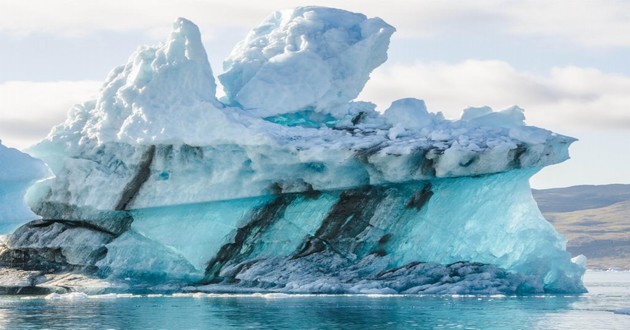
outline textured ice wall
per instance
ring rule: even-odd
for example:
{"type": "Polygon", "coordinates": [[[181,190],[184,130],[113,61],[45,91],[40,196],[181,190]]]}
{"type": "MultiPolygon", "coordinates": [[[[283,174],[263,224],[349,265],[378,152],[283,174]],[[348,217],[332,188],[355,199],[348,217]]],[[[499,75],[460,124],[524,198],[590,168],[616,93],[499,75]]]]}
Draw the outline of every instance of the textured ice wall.
{"type": "MultiPolygon", "coordinates": [[[[318,292],[359,292],[356,281],[364,281],[364,288],[410,292],[419,279],[417,274],[409,273],[408,284],[397,286],[376,275],[395,269],[414,268],[419,261],[446,265],[464,260],[495,265],[511,272],[525,276],[509,283],[521,287],[509,289],[524,292],[578,292],[583,290],[580,279],[583,269],[569,260],[570,256],[564,249],[564,241],[541,215],[531,195],[528,180],[534,170],[520,170],[507,173],[475,178],[468,177],[358,188],[341,191],[289,194],[216,202],[134,210],[131,229],[154,242],[155,246],[165,246],[196,270],[192,273],[211,282],[242,282],[241,287],[266,287],[297,292],[307,291],[313,282],[319,282],[318,292]],[[310,263],[317,264],[317,272],[309,274],[298,269],[311,269],[310,263]]],[[[150,260],[155,249],[147,248],[117,254],[117,267],[146,272],[135,260],[150,260]]],[[[178,269],[165,264],[150,269],[154,272],[179,277],[178,269]]],[[[475,287],[452,288],[456,292],[475,292],[475,287]]],[[[484,275],[488,281],[497,281],[496,274],[491,272],[484,275]]],[[[109,259],[101,262],[102,267],[108,264],[109,259]]]]}
{"type": "Polygon", "coordinates": [[[274,15],[235,49],[230,58],[228,93],[233,98],[250,83],[274,86],[274,93],[248,94],[261,102],[254,110],[234,99],[225,106],[215,99],[215,86],[196,25],[179,18],[166,44],[142,48],[109,76],[98,99],[74,107],[67,120],[30,151],[48,162],[56,177],[32,187],[27,200],[35,211],[49,220],[22,227],[10,241],[15,256],[37,252],[35,260],[58,260],[56,268],[86,267],[103,276],[149,278],[156,282],[176,279],[231,283],[253,288],[273,287],[290,291],[308,290],[308,283],[317,283],[326,292],[370,292],[348,287],[368,280],[367,289],[391,289],[397,292],[419,292],[437,285],[453,288],[438,292],[492,292],[495,283],[504,292],[581,291],[583,266],[571,262],[562,239],[540,214],[529,192],[528,178],[542,167],[566,160],[573,139],[525,124],[523,110],[515,106],[498,112],[486,107],[466,109],[458,121],[428,112],[423,101],[411,98],[396,101],[381,115],[371,103],[351,101],[371,70],[383,60],[391,28],[380,20],[329,8],[306,7],[274,15]],[[303,62],[325,58],[325,65],[342,73],[327,80],[305,79],[299,91],[284,88],[283,77],[309,73],[303,62]],[[269,49],[274,61],[253,62],[259,51],[254,40],[283,46],[269,49]],[[282,108],[272,100],[312,100],[314,95],[323,102],[282,108]],[[82,246],[62,232],[94,233],[82,246]],[[357,52],[357,60],[348,65],[346,56],[357,52]],[[296,40],[306,40],[297,51],[296,40]],[[482,283],[472,279],[479,277],[489,280],[482,283]]]}
{"type": "Polygon", "coordinates": [[[27,221],[39,218],[26,205],[24,201],[24,195],[28,187],[37,180],[42,179],[51,175],[47,167],[43,162],[33,158],[26,154],[15,149],[4,146],[0,142],[0,234],[4,234],[8,233],[27,221]]]}

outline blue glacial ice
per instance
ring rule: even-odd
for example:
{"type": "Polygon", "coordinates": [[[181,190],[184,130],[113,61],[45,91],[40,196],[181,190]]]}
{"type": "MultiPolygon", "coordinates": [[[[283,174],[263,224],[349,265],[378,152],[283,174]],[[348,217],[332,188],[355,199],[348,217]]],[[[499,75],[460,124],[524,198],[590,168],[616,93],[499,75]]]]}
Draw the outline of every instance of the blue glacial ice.
{"type": "Polygon", "coordinates": [[[51,176],[50,172],[43,162],[15,149],[4,146],[0,140],[0,234],[7,233],[15,229],[30,220],[38,218],[26,205],[24,199],[24,195],[28,187],[38,180],[51,176]]]}
{"type": "Polygon", "coordinates": [[[528,179],[544,166],[566,161],[572,138],[524,124],[524,111],[516,106],[498,112],[486,107],[465,109],[460,120],[450,120],[428,111],[423,101],[412,97],[396,101],[381,115],[372,103],[354,101],[375,68],[384,62],[392,28],[380,19],[330,8],[306,7],[273,13],[236,46],[224,64],[226,72],[219,76],[227,98],[216,99],[216,84],[197,27],[188,20],[178,18],[166,43],[137,50],[126,64],[111,71],[97,99],[73,107],[65,122],[52,129],[48,137],[28,151],[46,162],[56,176],[31,186],[25,199],[42,220],[22,226],[8,238],[8,250],[29,253],[50,268],[73,271],[87,271],[103,278],[147,281],[156,284],[180,281],[201,290],[267,290],[288,292],[429,293],[487,293],[582,292],[583,256],[572,261],[565,249],[565,241],[542,216],[530,192],[528,179]]]}

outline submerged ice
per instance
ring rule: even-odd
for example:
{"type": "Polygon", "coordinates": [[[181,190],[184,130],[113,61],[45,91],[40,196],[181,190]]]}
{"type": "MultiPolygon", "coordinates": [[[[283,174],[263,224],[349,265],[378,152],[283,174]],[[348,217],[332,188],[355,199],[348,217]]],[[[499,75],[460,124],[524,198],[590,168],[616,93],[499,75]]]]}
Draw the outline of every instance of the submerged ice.
{"type": "Polygon", "coordinates": [[[542,167],[566,160],[573,139],[525,124],[523,110],[515,107],[496,112],[487,107],[466,109],[458,121],[428,111],[423,101],[412,97],[396,101],[381,115],[372,103],[355,101],[373,69],[384,62],[392,28],[380,19],[330,8],[304,7],[273,14],[236,46],[224,64],[226,72],[219,76],[227,96],[220,101],[216,98],[216,84],[196,25],[178,18],[166,43],[137,50],[127,64],[112,70],[97,99],[73,107],[64,123],[54,128],[47,138],[29,150],[47,163],[56,176],[31,186],[26,197],[30,207],[44,219],[24,225],[10,236],[0,262],[35,269],[82,272],[109,279],[126,279],[158,285],[175,281],[194,285],[200,290],[266,290],[292,292],[472,293],[582,292],[583,260],[575,264],[565,249],[565,241],[542,216],[531,195],[528,179],[542,167]]]}

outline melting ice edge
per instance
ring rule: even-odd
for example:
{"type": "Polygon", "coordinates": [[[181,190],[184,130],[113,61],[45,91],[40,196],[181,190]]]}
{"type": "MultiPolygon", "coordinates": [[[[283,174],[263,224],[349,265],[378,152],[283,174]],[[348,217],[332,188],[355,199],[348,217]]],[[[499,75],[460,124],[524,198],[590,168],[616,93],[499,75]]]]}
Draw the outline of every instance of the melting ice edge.
{"type": "Polygon", "coordinates": [[[410,98],[396,101],[381,115],[372,103],[355,101],[372,71],[387,59],[386,53],[394,28],[380,19],[331,8],[303,7],[272,14],[238,44],[224,63],[225,73],[219,76],[227,96],[217,100],[215,80],[197,27],[186,19],[177,19],[168,41],[157,46],[139,48],[126,64],[111,71],[97,99],[73,107],[66,121],[53,129],[48,137],[27,151],[47,164],[0,145],[3,169],[0,199],[2,229],[13,230],[0,250],[0,284],[7,293],[20,290],[173,291],[261,291],[315,293],[488,293],[585,292],[581,279],[585,267],[582,255],[573,261],[565,249],[565,241],[542,216],[532,197],[528,181],[540,168],[566,160],[573,139],[524,124],[523,110],[515,106],[496,113],[487,107],[465,109],[460,120],[447,120],[439,113],[429,113],[421,100],[410,98]],[[55,176],[32,184],[47,176],[49,169],[55,176]]]}

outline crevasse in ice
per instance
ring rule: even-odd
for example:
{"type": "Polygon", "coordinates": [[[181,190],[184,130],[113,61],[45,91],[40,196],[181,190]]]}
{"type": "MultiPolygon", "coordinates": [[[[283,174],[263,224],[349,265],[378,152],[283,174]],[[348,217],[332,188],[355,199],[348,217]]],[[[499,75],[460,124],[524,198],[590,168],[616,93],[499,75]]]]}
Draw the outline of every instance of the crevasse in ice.
{"type": "Polygon", "coordinates": [[[565,241],[541,215],[531,195],[528,179],[542,167],[566,160],[572,138],[524,124],[523,110],[515,106],[496,113],[487,107],[466,109],[460,120],[447,120],[440,114],[429,113],[423,101],[412,98],[397,100],[381,115],[372,103],[354,101],[373,69],[385,61],[389,38],[395,30],[380,19],[331,8],[305,7],[274,13],[237,45],[225,63],[226,72],[219,76],[227,97],[221,102],[215,98],[216,86],[197,27],[186,19],[178,19],[168,40],[162,45],[140,48],[125,65],[112,70],[97,99],[73,107],[65,121],[29,152],[46,161],[56,176],[32,187],[26,196],[31,208],[45,219],[21,227],[9,238],[10,249],[48,251],[37,255],[48,268],[83,267],[103,277],[136,279],[159,283],[178,280],[197,285],[198,290],[267,290],[293,292],[402,292],[406,293],[582,292],[583,263],[573,263],[565,249],[565,241]]]}

